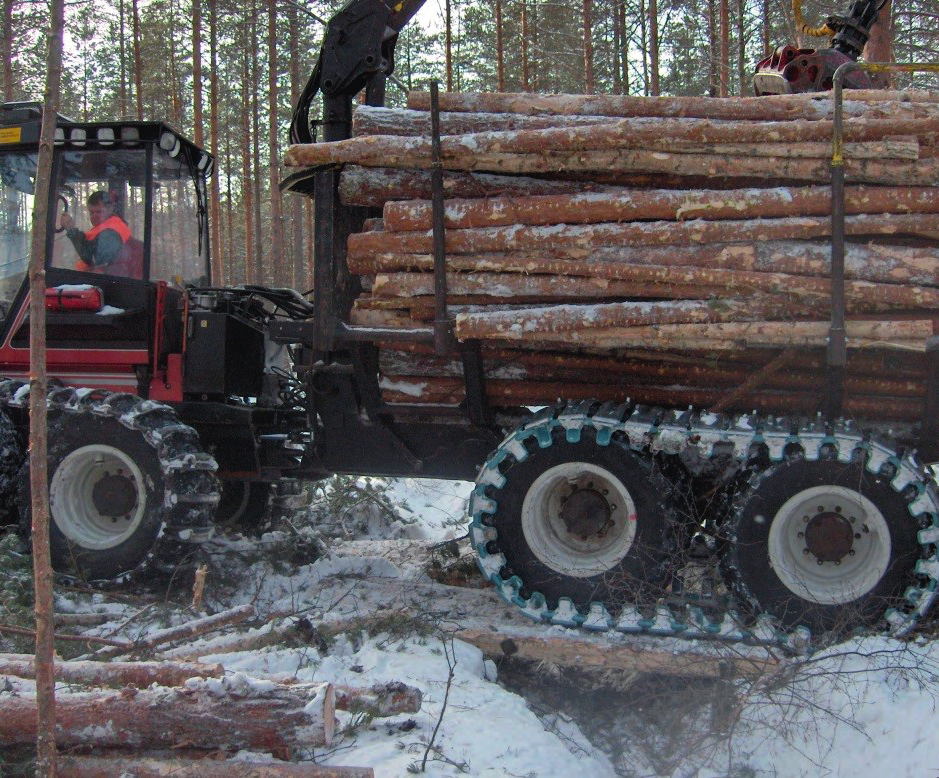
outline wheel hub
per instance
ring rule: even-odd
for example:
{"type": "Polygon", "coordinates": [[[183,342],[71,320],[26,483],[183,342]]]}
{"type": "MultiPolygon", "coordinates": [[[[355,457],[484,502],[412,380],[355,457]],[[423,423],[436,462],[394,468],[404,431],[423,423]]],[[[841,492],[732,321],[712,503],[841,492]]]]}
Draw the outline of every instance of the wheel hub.
{"type": "Polygon", "coordinates": [[[92,500],[97,511],[103,515],[115,517],[129,515],[137,503],[137,492],[133,482],[122,473],[116,474],[106,474],[95,483],[92,490],[92,500]]]}
{"type": "Polygon", "coordinates": [[[593,536],[602,538],[612,523],[611,518],[611,508],[605,497],[594,488],[577,489],[564,501],[560,514],[569,533],[585,540],[593,536]]]}
{"type": "Polygon", "coordinates": [[[805,535],[805,541],[807,550],[817,558],[820,563],[831,562],[839,565],[841,560],[852,551],[854,531],[848,520],[837,512],[824,511],[817,514],[806,524],[805,535]]]}

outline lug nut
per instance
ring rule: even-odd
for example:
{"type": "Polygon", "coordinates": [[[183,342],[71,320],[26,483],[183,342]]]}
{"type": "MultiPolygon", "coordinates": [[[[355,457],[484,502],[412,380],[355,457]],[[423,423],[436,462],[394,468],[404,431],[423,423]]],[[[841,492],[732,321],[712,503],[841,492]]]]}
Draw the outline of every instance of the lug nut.
{"type": "Polygon", "coordinates": [[[801,539],[802,538],[804,538],[804,532],[801,532],[801,531],[797,533],[797,537],[801,539]]]}
{"type": "Polygon", "coordinates": [[[803,554],[805,555],[809,555],[810,552],[808,548],[807,547],[803,549],[803,554]]]}

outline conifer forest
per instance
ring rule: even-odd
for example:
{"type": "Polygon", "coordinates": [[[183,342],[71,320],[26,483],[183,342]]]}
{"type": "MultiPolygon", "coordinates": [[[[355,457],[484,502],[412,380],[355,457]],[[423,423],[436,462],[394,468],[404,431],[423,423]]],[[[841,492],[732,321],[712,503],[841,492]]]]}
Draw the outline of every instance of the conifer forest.
{"type": "MultiPolygon", "coordinates": [[[[326,21],[341,4],[309,0],[73,0],[66,5],[65,56],[61,113],[76,120],[153,119],[168,121],[216,157],[211,214],[214,280],[223,284],[259,283],[309,289],[313,213],[310,201],[294,196],[281,197],[278,186],[292,107],[313,66],[326,21]]],[[[548,0],[433,0],[401,34],[386,104],[404,105],[408,89],[422,89],[433,78],[447,91],[727,96],[750,94],[754,65],[778,45],[793,41],[812,48],[826,43],[799,38],[789,0],[578,0],[569,4],[548,0]]],[[[3,0],[3,100],[40,100],[43,88],[48,10],[46,0],[3,0]]],[[[888,0],[881,14],[895,62],[939,62],[939,15],[935,0],[888,0]]],[[[821,24],[828,15],[847,11],[832,0],[805,0],[802,11],[808,22],[821,24]]],[[[935,88],[936,75],[896,75],[893,86],[935,88]]]]}

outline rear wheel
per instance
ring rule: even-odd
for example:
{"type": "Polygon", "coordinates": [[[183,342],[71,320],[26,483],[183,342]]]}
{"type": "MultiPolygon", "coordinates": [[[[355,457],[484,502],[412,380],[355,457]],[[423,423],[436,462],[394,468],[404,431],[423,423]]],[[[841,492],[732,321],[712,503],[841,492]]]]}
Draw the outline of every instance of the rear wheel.
{"type": "Polygon", "coordinates": [[[600,602],[614,615],[624,604],[652,603],[662,594],[667,576],[666,544],[672,522],[671,511],[663,503],[663,480],[657,473],[651,456],[634,450],[618,436],[599,444],[597,430],[587,423],[576,436],[569,436],[561,425],[553,428],[549,436],[533,436],[524,441],[526,456],[506,455],[501,464],[504,485],[486,489],[494,508],[482,522],[495,530],[495,537],[485,545],[486,558],[479,560],[484,570],[490,569],[490,555],[501,554],[505,561],[498,574],[503,581],[520,581],[519,595],[528,601],[536,592],[544,597],[548,608],[555,609],[564,597],[583,613],[594,602],[600,602]]]}
{"type": "MultiPolygon", "coordinates": [[[[210,536],[213,510],[218,499],[214,460],[201,450],[195,430],[181,423],[171,408],[129,395],[102,393],[81,395],[73,390],[58,390],[50,394],[48,469],[51,520],[49,537],[54,570],[93,583],[121,583],[159,571],[174,571],[186,561],[197,542],[210,536]]],[[[18,497],[24,532],[28,532],[31,519],[28,464],[21,469],[18,497]]]]}
{"type": "Polygon", "coordinates": [[[730,535],[734,540],[724,568],[730,584],[749,611],[771,613],[787,630],[803,624],[815,632],[843,632],[854,626],[874,626],[884,619],[887,611],[901,603],[905,589],[911,582],[920,550],[917,538],[918,525],[908,508],[908,501],[892,487],[888,477],[868,472],[860,463],[797,460],[780,465],[763,475],[743,500],[733,520],[730,535]]]}

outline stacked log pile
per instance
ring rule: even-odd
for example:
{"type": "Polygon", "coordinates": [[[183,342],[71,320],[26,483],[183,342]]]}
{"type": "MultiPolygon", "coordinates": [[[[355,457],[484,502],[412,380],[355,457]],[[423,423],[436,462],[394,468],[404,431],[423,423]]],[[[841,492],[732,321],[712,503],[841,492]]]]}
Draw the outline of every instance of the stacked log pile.
{"type": "MultiPolygon", "coordinates": [[[[823,388],[830,299],[831,209],[830,172],[833,102],[830,94],[763,98],[644,98],[616,96],[443,94],[441,98],[448,295],[458,340],[482,343],[490,398],[497,407],[549,403],[561,397],[788,412],[818,410],[823,388]]],[[[939,102],[935,94],[853,91],[845,103],[846,294],[849,359],[845,413],[885,418],[916,419],[922,412],[926,343],[939,319],[939,102]]],[[[424,328],[434,315],[428,95],[411,93],[408,111],[358,107],[351,140],[291,147],[286,160],[291,165],[341,165],[340,196],[346,203],[383,208],[383,217],[349,238],[347,262],[366,290],[353,306],[352,322],[364,326],[424,328]]],[[[450,403],[462,400],[461,366],[419,347],[383,349],[383,385],[387,401],[450,403]]]]}

